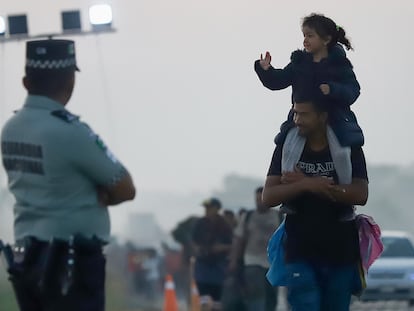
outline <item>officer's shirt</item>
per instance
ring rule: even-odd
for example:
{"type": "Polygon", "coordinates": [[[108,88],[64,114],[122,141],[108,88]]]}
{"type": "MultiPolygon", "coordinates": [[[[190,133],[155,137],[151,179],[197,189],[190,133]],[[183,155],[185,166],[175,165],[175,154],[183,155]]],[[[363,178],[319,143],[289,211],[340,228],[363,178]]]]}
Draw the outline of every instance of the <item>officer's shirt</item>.
{"type": "Polygon", "coordinates": [[[104,240],[109,240],[110,226],[108,209],[99,204],[96,190],[98,186],[110,186],[122,178],[127,171],[105,146],[102,141],[88,126],[66,110],[63,105],[46,97],[29,95],[22,109],[21,109],[4,126],[1,137],[1,143],[3,164],[7,172],[9,188],[15,197],[14,216],[15,239],[19,240],[27,236],[33,236],[46,241],[55,238],[68,239],[71,234],[80,233],[88,237],[95,235],[104,240]]]}

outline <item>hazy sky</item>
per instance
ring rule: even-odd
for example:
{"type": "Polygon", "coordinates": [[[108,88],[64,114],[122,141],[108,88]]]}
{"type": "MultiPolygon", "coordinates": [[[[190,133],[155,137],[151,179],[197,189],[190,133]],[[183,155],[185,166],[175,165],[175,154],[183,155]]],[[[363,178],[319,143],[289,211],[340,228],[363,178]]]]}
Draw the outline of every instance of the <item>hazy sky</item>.
{"type": "MultiPolygon", "coordinates": [[[[412,19],[414,15],[414,2],[410,0],[379,1],[369,0],[330,1],[326,0],[303,1],[251,0],[147,0],[131,1],[105,1],[113,6],[115,34],[74,37],[80,70],[73,98],[67,108],[87,122],[100,134],[112,150],[131,171],[139,191],[167,190],[182,193],[219,188],[223,175],[234,172],[243,175],[264,177],[274,148],[273,138],[290,107],[290,88],[282,91],[272,92],[262,86],[253,70],[253,63],[266,49],[272,53],[272,66],[279,67],[287,65],[292,50],[302,47],[301,18],[312,12],[323,13],[332,18],[347,31],[356,51],[348,53],[362,88],[361,95],[353,107],[366,136],[365,153],[370,164],[392,163],[412,166],[414,155],[411,126],[414,109],[412,95],[414,64],[412,54],[414,43],[412,32],[412,19]]],[[[81,8],[84,27],[88,29],[87,12],[89,5],[99,1],[1,0],[0,15],[27,12],[29,21],[29,31],[33,35],[60,31],[60,10],[81,8]]],[[[0,44],[0,119],[1,123],[22,105],[26,93],[20,83],[23,72],[25,45],[23,41],[0,44]]]]}

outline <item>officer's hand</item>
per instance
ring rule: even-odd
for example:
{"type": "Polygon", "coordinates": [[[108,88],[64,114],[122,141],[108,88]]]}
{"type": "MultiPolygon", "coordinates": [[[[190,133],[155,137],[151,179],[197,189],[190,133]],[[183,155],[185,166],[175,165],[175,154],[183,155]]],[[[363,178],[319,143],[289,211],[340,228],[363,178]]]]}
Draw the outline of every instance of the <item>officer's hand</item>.
{"type": "Polygon", "coordinates": [[[260,56],[260,66],[261,66],[263,70],[268,70],[270,68],[271,56],[269,52],[267,51],[265,55],[265,57],[264,59],[262,53],[260,56]]]}
{"type": "Polygon", "coordinates": [[[107,207],[108,206],[110,201],[110,197],[107,191],[103,188],[102,187],[98,187],[97,190],[98,201],[103,207],[107,207]]]}
{"type": "Polygon", "coordinates": [[[320,87],[321,92],[325,95],[329,95],[330,93],[330,88],[328,84],[321,84],[320,87]]]}

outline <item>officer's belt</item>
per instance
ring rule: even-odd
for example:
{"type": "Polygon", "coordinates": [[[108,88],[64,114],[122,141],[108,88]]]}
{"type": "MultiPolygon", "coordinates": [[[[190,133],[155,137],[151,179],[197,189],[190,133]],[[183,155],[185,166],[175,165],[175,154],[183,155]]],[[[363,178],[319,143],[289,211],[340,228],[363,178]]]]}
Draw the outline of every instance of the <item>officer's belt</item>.
{"type": "MultiPolygon", "coordinates": [[[[25,251],[32,250],[38,250],[50,247],[52,243],[57,249],[64,250],[69,248],[69,241],[57,238],[53,238],[49,241],[43,241],[36,238],[37,237],[29,236],[21,240],[16,241],[14,246],[14,250],[21,248],[25,251]]],[[[88,238],[78,234],[73,236],[73,247],[77,254],[89,254],[98,253],[102,252],[103,247],[106,243],[102,240],[96,237],[88,238]]]]}

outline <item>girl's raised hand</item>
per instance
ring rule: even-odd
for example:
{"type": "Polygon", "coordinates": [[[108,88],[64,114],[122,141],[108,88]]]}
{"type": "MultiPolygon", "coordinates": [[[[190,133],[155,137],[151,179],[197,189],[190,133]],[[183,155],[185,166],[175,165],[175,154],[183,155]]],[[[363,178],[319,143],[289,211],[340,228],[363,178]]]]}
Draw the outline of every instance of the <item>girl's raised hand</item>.
{"type": "Polygon", "coordinates": [[[263,70],[268,70],[270,68],[271,56],[269,52],[267,51],[265,55],[265,57],[264,59],[262,53],[260,56],[260,66],[261,66],[263,70]]]}

